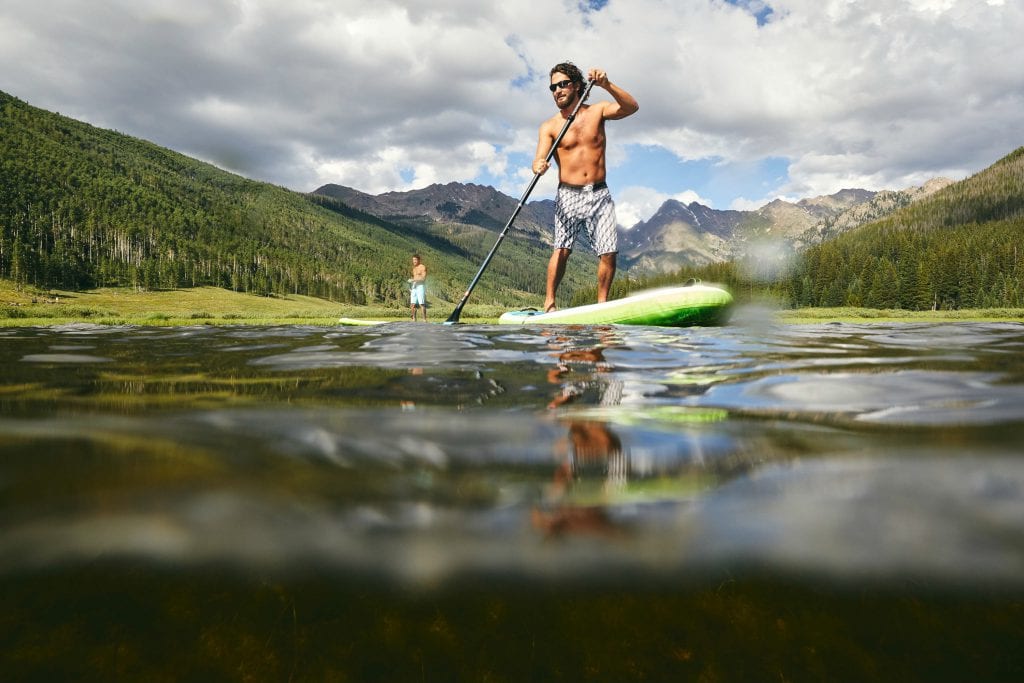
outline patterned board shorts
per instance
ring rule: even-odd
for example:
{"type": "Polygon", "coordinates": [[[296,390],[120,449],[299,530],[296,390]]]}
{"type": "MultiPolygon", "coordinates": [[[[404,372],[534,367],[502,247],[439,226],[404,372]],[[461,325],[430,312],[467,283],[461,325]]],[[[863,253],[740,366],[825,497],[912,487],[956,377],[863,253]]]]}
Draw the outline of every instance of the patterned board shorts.
{"type": "Polygon", "coordinates": [[[595,184],[582,186],[561,183],[557,190],[554,241],[554,249],[571,249],[580,232],[584,231],[594,251],[599,255],[618,252],[615,207],[606,183],[600,182],[595,184]]]}

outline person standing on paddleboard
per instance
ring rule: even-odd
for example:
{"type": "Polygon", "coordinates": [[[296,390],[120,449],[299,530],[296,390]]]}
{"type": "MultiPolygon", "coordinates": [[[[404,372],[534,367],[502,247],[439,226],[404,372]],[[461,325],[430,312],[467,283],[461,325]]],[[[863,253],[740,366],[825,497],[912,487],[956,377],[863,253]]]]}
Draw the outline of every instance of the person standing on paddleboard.
{"type": "MultiPolygon", "coordinates": [[[[564,274],[565,266],[576,238],[581,230],[585,230],[593,249],[599,255],[597,300],[604,303],[607,299],[616,270],[617,244],[615,209],[606,182],[605,152],[606,148],[605,121],[623,119],[639,110],[634,96],[609,81],[606,71],[594,68],[589,71],[588,78],[596,85],[606,90],[615,100],[580,106],[573,122],[559,143],[554,155],[559,171],[554,237],[554,250],[548,264],[544,312],[554,310],[557,289],[564,274]]],[[[581,70],[569,61],[554,66],[550,72],[550,89],[559,112],[540,125],[537,151],[532,168],[535,174],[543,174],[549,167],[546,156],[586,88],[581,70]]]]}
{"type": "Polygon", "coordinates": [[[424,322],[427,322],[427,310],[425,300],[425,282],[427,275],[427,271],[426,266],[421,263],[421,257],[417,254],[412,256],[412,278],[408,281],[410,286],[410,306],[412,321],[417,321],[417,307],[422,307],[424,322]]]}

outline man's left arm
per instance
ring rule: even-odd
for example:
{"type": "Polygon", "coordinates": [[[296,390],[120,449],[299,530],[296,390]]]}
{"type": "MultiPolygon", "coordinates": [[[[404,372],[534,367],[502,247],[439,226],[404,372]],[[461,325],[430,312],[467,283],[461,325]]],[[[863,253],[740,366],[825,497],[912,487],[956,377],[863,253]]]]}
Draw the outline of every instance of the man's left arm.
{"type": "Polygon", "coordinates": [[[638,111],[639,106],[635,98],[629,93],[609,80],[606,72],[599,69],[592,69],[588,75],[591,81],[596,85],[606,90],[614,99],[614,103],[605,103],[602,116],[606,119],[617,120],[629,116],[638,111]]]}

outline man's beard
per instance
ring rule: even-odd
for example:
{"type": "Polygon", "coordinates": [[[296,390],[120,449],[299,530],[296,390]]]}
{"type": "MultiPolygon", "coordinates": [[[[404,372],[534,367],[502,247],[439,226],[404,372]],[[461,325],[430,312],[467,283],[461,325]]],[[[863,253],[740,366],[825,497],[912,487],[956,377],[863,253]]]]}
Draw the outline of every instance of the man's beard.
{"type": "Polygon", "coordinates": [[[564,103],[561,99],[555,98],[555,102],[557,107],[561,110],[571,107],[575,103],[578,93],[573,93],[565,96],[564,103]]]}

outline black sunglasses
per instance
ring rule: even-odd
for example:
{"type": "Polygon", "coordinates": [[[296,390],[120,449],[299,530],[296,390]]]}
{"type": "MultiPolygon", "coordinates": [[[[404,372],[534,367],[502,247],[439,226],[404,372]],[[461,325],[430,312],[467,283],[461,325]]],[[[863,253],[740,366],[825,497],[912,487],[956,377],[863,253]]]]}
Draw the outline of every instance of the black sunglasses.
{"type": "Polygon", "coordinates": [[[564,80],[559,82],[550,84],[549,88],[551,92],[555,92],[558,89],[566,89],[572,84],[572,80],[564,80]]]}

